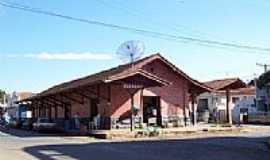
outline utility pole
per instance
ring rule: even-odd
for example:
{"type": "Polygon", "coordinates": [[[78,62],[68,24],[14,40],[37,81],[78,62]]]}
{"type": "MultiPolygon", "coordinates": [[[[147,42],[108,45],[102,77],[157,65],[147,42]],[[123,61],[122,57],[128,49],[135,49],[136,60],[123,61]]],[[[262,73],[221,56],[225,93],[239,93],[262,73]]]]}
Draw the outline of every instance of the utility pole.
{"type": "Polygon", "coordinates": [[[257,66],[265,68],[264,69],[264,73],[266,73],[268,71],[268,67],[270,67],[270,65],[268,64],[256,63],[257,66]]]}
{"type": "Polygon", "coordinates": [[[257,78],[255,72],[254,74],[254,80],[255,94],[255,106],[257,109],[258,105],[257,107],[258,102],[257,104],[258,97],[258,93],[257,84],[257,78]]]}

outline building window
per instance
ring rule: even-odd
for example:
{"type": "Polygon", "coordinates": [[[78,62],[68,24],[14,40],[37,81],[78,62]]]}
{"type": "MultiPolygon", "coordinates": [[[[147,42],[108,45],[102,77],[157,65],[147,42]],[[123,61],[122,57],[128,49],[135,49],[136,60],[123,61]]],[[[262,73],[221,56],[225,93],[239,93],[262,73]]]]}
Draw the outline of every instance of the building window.
{"type": "Polygon", "coordinates": [[[241,99],[238,97],[232,97],[232,102],[235,103],[239,101],[241,99]]]}
{"type": "Polygon", "coordinates": [[[198,104],[198,111],[203,111],[208,110],[208,99],[199,99],[198,104]]]}

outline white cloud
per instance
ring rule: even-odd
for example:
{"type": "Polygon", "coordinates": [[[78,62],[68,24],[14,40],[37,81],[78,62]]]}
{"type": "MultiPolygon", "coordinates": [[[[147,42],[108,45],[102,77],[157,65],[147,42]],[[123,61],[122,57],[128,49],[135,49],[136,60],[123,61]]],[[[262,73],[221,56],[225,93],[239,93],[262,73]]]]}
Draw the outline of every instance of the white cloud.
{"type": "Polygon", "coordinates": [[[6,11],[5,10],[3,6],[0,6],[0,16],[4,16],[6,11]]]}
{"type": "Polygon", "coordinates": [[[37,59],[44,60],[109,60],[113,58],[114,57],[110,54],[95,54],[87,52],[81,53],[53,53],[41,52],[43,53],[36,54],[32,54],[14,55],[9,55],[8,57],[12,58],[16,58],[20,57],[27,58],[37,59]]]}

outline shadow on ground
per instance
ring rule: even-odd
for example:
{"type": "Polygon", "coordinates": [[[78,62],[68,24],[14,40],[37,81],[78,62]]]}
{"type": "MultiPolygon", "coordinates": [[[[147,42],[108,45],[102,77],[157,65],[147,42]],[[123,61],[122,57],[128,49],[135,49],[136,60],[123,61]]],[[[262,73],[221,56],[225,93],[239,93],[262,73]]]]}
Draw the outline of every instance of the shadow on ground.
{"type": "Polygon", "coordinates": [[[269,160],[270,154],[270,150],[266,147],[267,138],[228,137],[214,137],[210,138],[193,139],[177,140],[146,141],[128,142],[122,142],[100,143],[76,144],[54,145],[43,145],[24,148],[24,151],[38,159],[54,160],[55,159],[65,159],[94,160],[100,159],[133,160],[145,159],[150,160],[182,160],[188,160],[192,159],[205,160],[269,160]]]}
{"type": "Polygon", "coordinates": [[[64,133],[58,133],[48,132],[44,133],[46,132],[41,133],[28,130],[17,129],[9,128],[5,128],[1,126],[0,127],[0,132],[13,136],[23,138],[39,137],[50,136],[61,135],[64,133]]]}

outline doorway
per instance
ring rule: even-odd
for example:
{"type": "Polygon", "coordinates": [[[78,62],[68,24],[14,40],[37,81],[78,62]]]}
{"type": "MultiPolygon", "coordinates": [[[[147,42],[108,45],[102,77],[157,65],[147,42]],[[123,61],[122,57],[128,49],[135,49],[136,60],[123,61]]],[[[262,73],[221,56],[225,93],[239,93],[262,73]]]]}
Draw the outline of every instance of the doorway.
{"type": "Polygon", "coordinates": [[[71,104],[68,104],[64,106],[64,119],[66,120],[70,120],[71,116],[71,104]]]}
{"type": "Polygon", "coordinates": [[[148,124],[149,125],[156,125],[161,126],[162,124],[161,108],[160,105],[160,97],[158,96],[143,96],[143,122],[148,124]]]}
{"type": "Polygon", "coordinates": [[[240,108],[240,120],[239,120],[241,124],[247,124],[248,122],[248,108],[240,108]]]}
{"type": "Polygon", "coordinates": [[[98,99],[91,99],[90,110],[90,121],[93,121],[93,118],[97,116],[98,114],[98,108],[97,103],[98,105],[98,99]]]}
{"type": "Polygon", "coordinates": [[[218,111],[218,115],[219,119],[218,117],[219,123],[226,123],[227,121],[227,117],[226,110],[220,110],[218,111]]]}

